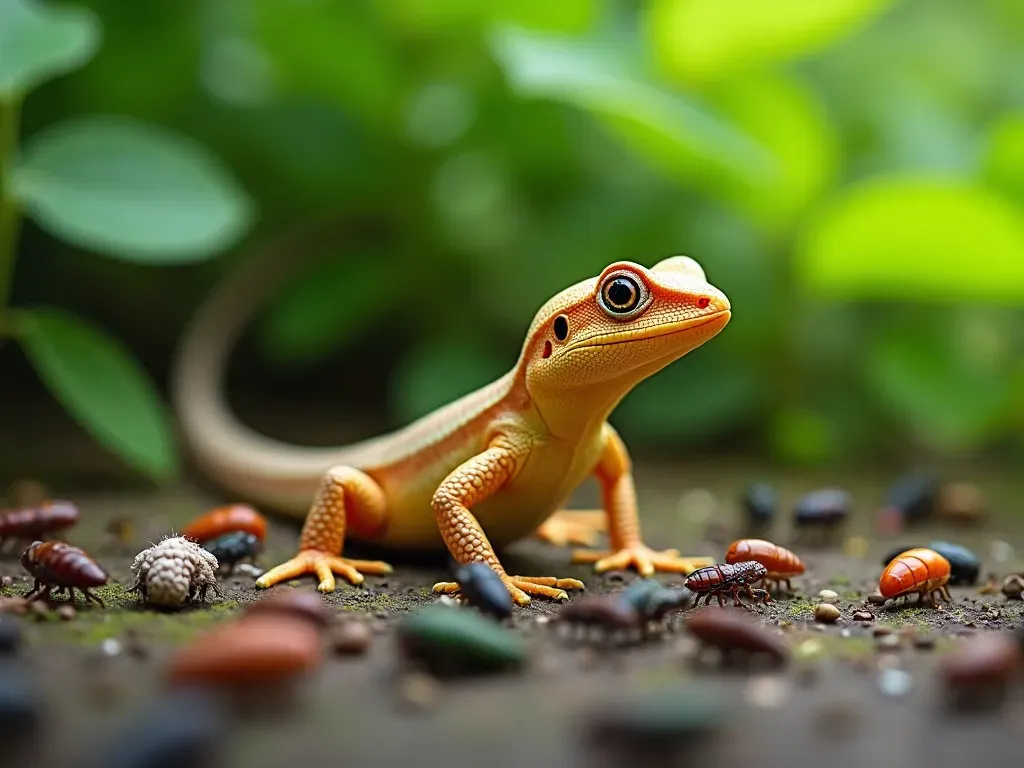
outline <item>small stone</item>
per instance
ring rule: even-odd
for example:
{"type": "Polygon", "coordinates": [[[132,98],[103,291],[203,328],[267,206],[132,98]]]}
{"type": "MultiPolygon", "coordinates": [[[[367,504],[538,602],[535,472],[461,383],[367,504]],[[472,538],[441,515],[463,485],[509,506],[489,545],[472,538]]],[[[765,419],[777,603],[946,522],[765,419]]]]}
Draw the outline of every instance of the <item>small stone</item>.
{"type": "Polygon", "coordinates": [[[824,652],[824,647],[820,641],[812,639],[808,639],[800,643],[794,650],[794,656],[801,660],[808,660],[820,657],[824,652]]]}
{"type": "Polygon", "coordinates": [[[403,702],[414,709],[421,711],[429,710],[441,694],[441,687],[435,678],[425,673],[414,672],[405,675],[399,683],[399,694],[403,702]]]}
{"type": "Polygon", "coordinates": [[[912,678],[905,670],[893,668],[889,668],[882,671],[878,679],[878,685],[883,694],[892,697],[900,697],[906,695],[910,690],[912,686],[912,678]]]}
{"type": "Polygon", "coordinates": [[[897,635],[891,633],[878,636],[876,640],[876,646],[879,651],[897,651],[901,648],[902,642],[901,638],[897,635]]]}
{"type": "Polygon", "coordinates": [[[122,643],[115,638],[106,638],[101,644],[100,648],[103,655],[111,657],[119,655],[123,649],[122,643]]]}
{"type": "Polygon", "coordinates": [[[1001,591],[1007,598],[1020,600],[1024,594],[1024,575],[1020,574],[1010,574],[1004,580],[1001,586],[1001,591]]]}
{"type": "Polygon", "coordinates": [[[347,620],[332,629],[330,636],[331,647],[336,654],[343,655],[357,655],[365,653],[372,643],[372,633],[365,622],[347,620]]]}
{"type": "Polygon", "coordinates": [[[250,563],[240,563],[234,566],[234,574],[253,578],[257,578],[261,576],[265,573],[264,569],[250,563]]]}
{"type": "Polygon", "coordinates": [[[541,626],[548,624],[551,620],[551,616],[546,614],[541,614],[536,616],[535,623],[541,626]]]}
{"type": "Polygon", "coordinates": [[[6,613],[16,615],[24,615],[28,612],[29,606],[29,601],[22,597],[2,597],[0,600],[0,613],[6,613]]]}
{"type": "Polygon", "coordinates": [[[913,645],[920,650],[931,650],[935,648],[936,644],[936,639],[934,635],[928,634],[918,634],[913,639],[913,645]]]}
{"type": "Polygon", "coordinates": [[[873,627],[872,632],[875,637],[880,637],[892,634],[893,632],[892,628],[886,625],[877,625],[873,627]]]}
{"type": "Polygon", "coordinates": [[[3,576],[0,580],[0,588],[8,588],[12,587],[14,583],[14,579],[10,576],[3,576]]]}
{"type": "Polygon", "coordinates": [[[868,595],[866,599],[868,603],[875,605],[882,605],[888,600],[881,593],[876,591],[868,595]]]}
{"type": "Polygon", "coordinates": [[[22,629],[19,621],[6,615],[0,615],[0,654],[12,654],[16,653],[20,650],[22,643],[22,629]]]}
{"type": "Polygon", "coordinates": [[[746,687],[745,696],[748,702],[763,709],[776,709],[786,702],[789,692],[789,686],[784,677],[772,675],[756,677],[751,680],[746,687]]]}
{"type": "Polygon", "coordinates": [[[75,619],[76,615],[76,611],[74,607],[70,605],[62,605],[57,611],[58,617],[63,621],[70,621],[75,619]]]}
{"type": "Polygon", "coordinates": [[[824,589],[819,592],[819,598],[826,601],[834,601],[839,598],[839,594],[832,590],[824,589]]]}
{"type": "Polygon", "coordinates": [[[28,612],[33,618],[40,619],[46,618],[50,612],[48,606],[42,600],[30,600],[28,606],[28,612]]]}
{"type": "Polygon", "coordinates": [[[853,620],[863,622],[873,622],[875,619],[875,615],[867,611],[858,611],[853,614],[853,620]]]}
{"type": "Polygon", "coordinates": [[[840,618],[841,612],[836,606],[829,603],[820,603],[814,609],[814,616],[816,621],[824,623],[834,623],[840,618]]]}

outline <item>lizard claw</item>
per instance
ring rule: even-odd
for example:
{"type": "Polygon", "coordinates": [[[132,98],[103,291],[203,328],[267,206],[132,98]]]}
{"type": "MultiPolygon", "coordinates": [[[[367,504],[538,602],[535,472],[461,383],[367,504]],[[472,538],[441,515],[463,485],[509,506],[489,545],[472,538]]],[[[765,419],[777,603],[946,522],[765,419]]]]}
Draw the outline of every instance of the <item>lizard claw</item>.
{"type": "Polygon", "coordinates": [[[583,550],[575,552],[572,557],[573,564],[592,563],[598,573],[610,570],[623,570],[633,567],[642,577],[649,577],[656,572],[668,572],[686,575],[699,568],[715,564],[714,558],[704,557],[679,557],[679,551],[674,549],[657,552],[642,544],[624,548],[616,552],[583,550]]]}
{"type": "MultiPolygon", "coordinates": [[[[566,589],[583,589],[585,585],[581,581],[569,578],[512,576],[502,575],[502,580],[516,604],[523,607],[531,602],[531,595],[564,601],[569,599],[566,589]]],[[[457,582],[439,582],[433,586],[432,592],[439,594],[453,594],[458,592],[460,588],[457,582]]]]}
{"type": "Polygon", "coordinates": [[[295,557],[263,574],[256,582],[257,588],[268,588],[283,581],[289,580],[305,574],[314,574],[319,579],[318,590],[325,593],[333,592],[336,586],[334,575],[338,574],[354,585],[361,584],[364,580],[362,572],[381,575],[389,573],[393,570],[389,564],[378,561],[366,561],[349,559],[312,549],[299,551],[295,557]]]}

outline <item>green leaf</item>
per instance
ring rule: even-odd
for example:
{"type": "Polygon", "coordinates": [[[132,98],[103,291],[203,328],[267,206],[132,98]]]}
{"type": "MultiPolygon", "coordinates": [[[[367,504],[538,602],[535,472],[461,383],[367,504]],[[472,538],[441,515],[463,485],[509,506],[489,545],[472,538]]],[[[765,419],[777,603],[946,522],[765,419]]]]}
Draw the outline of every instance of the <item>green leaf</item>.
{"type": "Polygon", "coordinates": [[[1024,113],[1005,115],[992,126],[987,139],[983,162],[983,175],[986,182],[1024,206],[1024,113]]]}
{"type": "Polygon", "coordinates": [[[653,0],[646,15],[645,24],[654,54],[664,70],[681,81],[702,84],[720,81],[740,71],[756,70],[821,50],[840,37],[851,33],[879,15],[892,4],[892,0],[828,0],[824,2],[809,0],[728,0],[653,0]]]}
{"type": "Polygon", "coordinates": [[[484,4],[476,0],[391,0],[382,6],[395,20],[408,29],[436,34],[440,30],[462,30],[469,27],[496,22],[505,22],[532,29],[570,33],[587,31],[598,16],[598,4],[596,0],[505,0],[492,0],[484,4]]]}
{"type": "Polygon", "coordinates": [[[42,307],[36,309],[19,311],[17,318],[17,337],[38,375],[52,394],[78,423],[103,445],[115,452],[130,466],[154,479],[161,480],[174,476],[178,469],[170,418],[151,380],[122,344],[88,321],[58,309],[42,307]]]}
{"type": "Polygon", "coordinates": [[[901,328],[889,328],[869,349],[864,368],[868,384],[893,419],[905,425],[919,441],[932,450],[950,452],[978,450],[1004,426],[1013,404],[1014,381],[1005,360],[979,358],[975,345],[957,342],[956,335],[933,325],[901,328]]]}
{"type": "Polygon", "coordinates": [[[347,254],[319,262],[295,281],[289,284],[273,301],[257,327],[262,351],[276,363],[282,365],[300,365],[321,359],[340,347],[390,310],[402,298],[392,275],[396,267],[378,254],[347,254]]]}
{"type": "Polygon", "coordinates": [[[391,393],[392,410],[399,423],[408,423],[472,391],[493,381],[508,371],[514,362],[495,352],[493,346],[480,339],[468,335],[464,329],[461,336],[446,336],[417,345],[400,362],[394,375],[391,393]]]}
{"type": "Polygon", "coordinates": [[[860,182],[826,205],[804,230],[795,255],[795,271],[807,290],[828,298],[908,301],[1020,303],[1024,297],[1024,215],[1007,200],[969,182],[937,176],[896,175],[860,182]]]}
{"type": "Polygon", "coordinates": [[[95,54],[100,38],[100,26],[95,14],[83,8],[54,6],[30,0],[0,0],[0,101],[24,93],[59,75],[69,72],[84,65],[95,54]]]}
{"type": "Polygon", "coordinates": [[[210,258],[236,243],[252,223],[251,203],[243,190],[215,158],[191,140],[162,129],[125,118],[90,117],[65,122],[32,138],[12,174],[12,191],[31,217],[53,234],[72,243],[123,260],[157,265],[196,262],[210,258]]]}
{"type": "Polygon", "coordinates": [[[695,180],[725,176],[739,183],[768,185],[779,173],[775,159],[756,141],[697,100],[664,89],[643,76],[639,63],[629,58],[623,47],[606,40],[582,40],[532,33],[505,27],[490,36],[491,49],[515,90],[522,96],[553,99],[593,113],[634,151],[659,168],[668,169],[677,176],[695,180]]]}

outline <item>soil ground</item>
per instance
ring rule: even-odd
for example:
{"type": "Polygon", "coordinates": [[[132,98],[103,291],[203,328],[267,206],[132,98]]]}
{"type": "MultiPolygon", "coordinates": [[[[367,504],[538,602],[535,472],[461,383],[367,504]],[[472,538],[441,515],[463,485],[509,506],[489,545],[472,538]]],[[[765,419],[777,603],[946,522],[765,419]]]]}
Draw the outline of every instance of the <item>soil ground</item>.
{"type": "MultiPolygon", "coordinates": [[[[634,694],[679,686],[696,700],[709,693],[726,696],[731,713],[715,737],[687,747],[677,764],[785,766],[930,766],[992,765],[1019,757],[1024,714],[1024,686],[1017,686],[1005,708],[979,716],[946,713],[934,667],[965,635],[1021,625],[1022,603],[963,586],[951,589],[955,602],[942,608],[876,608],[877,622],[932,634],[939,640],[933,650],[877,651],[871,628],[850,621],[877,583],[881,556],[895,546],[945,538],[973,548],[983,561],[982,576],[1024,570],[1024,521],[1015,505],[1023,498],[1024,480],[976,473],[959,478],[977,483],[990,498],[991,517],[976,526],[925,527],[887,538],[874,535],[871,518],[891,477],[864,477],[846,485],[856,497],[858,513],[834,546],[820,549],[793,547],[807,564],[807,574],[794,582],[798,595],[756,609],[769,628],[787,624],[782,636],[805,657],[780,674],[695,668],[689,661],[693,648],[684,630],[672,629],[645,643],[609,652],[567,641],[543,618],[560,607],[538,599],[515,615],[511,629],[527,638],[531,656],[524,672],[438,684],[432,705],[412,708],[402,696],[393,627],[405,612],[436,600],[429,586],[446,578],[445,562],[394,562],[394,575],[368,578],[361,588],[344,585],[324,599],[336,610],[372,623],[375,641],[365,657],[333,657],[277,713],[242,719],[226,731],[216,763],[223,766],[343,765],[557,766],[601,764],[585,737],[588,714],[597,705],[627,700],[634,694]],[[836,590],[844,619],[833,626],[814,625],[812,609],[822,588],[836,590]],[[878,683],[885,668],[907,671],[911,686],[903,695],[886,695],[878,683]]],[[[24,619],[24,662],[47,704],[45,723],[28,766],[112,764],[102,757],[114,730],[161,691],[162,662],[175,647],[238,612],[242,604],[262,596],[248,576],[225,579],[223,599],[172,615],[142,610],[126,592],[133,554],[225,498],[185,487],[175,492],[65,493],[79,503],[84,520],[67,537],[92,552],[111,573],[113,583],[99,591],[108,608],[81,607],[74,621],[24,619]],[[105,538],[104,527],[112,517],[134,521],[133,542],[120,549],[105,538]],[[148,651],[144,659],[124,654],[102,659],[103,640],[134,638],[148,651]]],[[[679,547],[684,554],[722,557],[729,541],[742,531],[737,495],[749,480],[766,475],[780,489],[781,513],[769,537],[784,546],[791,539],[787,512],[800,494],[833,482],[826,476],[774,476],[745,467],[639,465],[637,475],[645,537],[651,547],[679,547]]],[[[587,566],[570,566],[566,550],[528,540],[502,554],[509,572],[581,578],[596,593],[623,589],[636,575],[622,572],[594,575],[587,566]]],[[[298,539],[298,521],[273,517],[261,566],[268,567],[289,556],[298,539]]],[[[29,586],[14,554],[0,563],[0,573],[19,578],[3,595],[23,595],[29,586]]],[[[595,488],[582,488],[577,506],[594,505],[595,488]]],[[[315,590],[312,578],[277,588],[315,590]]],[[[664,584],[678,584],[682,578],[661,574],[664,584]]]]}

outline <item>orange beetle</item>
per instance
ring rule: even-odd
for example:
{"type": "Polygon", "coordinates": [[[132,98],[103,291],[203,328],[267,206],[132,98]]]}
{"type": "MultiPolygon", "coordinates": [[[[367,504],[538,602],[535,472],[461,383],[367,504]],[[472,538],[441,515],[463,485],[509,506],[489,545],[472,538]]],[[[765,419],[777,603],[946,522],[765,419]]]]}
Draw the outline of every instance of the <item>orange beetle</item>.
{"type": "Polygon", "coordinates": [[[951,568],[949,561],[933,550],[925,548],[913,548],[902,553],[892,560],[882,573],[879,582],[879,591],[887,599],[906,597],[914,593],[918,594],[918,603],[925,599],[933,607],[937,607],[936,594],[949,603],[952,599],[946,586],[950,578],[951,568]]]}
{"type": "Polygon", "coordinates": [[[775,581],[779,585],[785,583],[787,590],[792,591],[790,578],[804,573],[805,567],[801,560],[791,551],[766,540],[756,539],[743,539],[732,542],[724,559],[730,564],[745,561],[756,561],[769,570],[765,580],[775,581]]]}
{"type": "Polygon", "coordinates": [[[225,534],[242,531],[254,534],[261,542],[265,538],[266,520],[259,512],[247,505],[236,504],[218,507],[191,521],[181,532],[181,536],[201,543],[225,534]]]}

